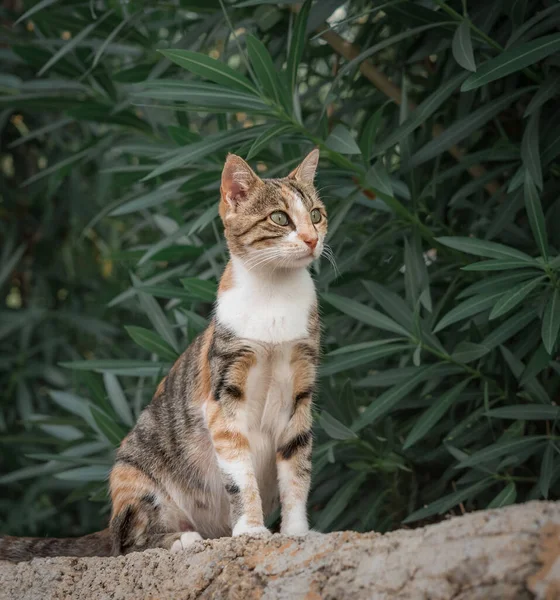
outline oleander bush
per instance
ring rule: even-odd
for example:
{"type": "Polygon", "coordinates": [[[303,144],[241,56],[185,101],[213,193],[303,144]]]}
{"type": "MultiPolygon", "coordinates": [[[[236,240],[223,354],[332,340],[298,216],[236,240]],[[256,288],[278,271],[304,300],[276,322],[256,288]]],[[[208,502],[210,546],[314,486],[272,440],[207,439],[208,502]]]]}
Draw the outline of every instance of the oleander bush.
{"type": "Polygon", "coordinates": [[[228,151],[244,156],[262,176],[284,175],[315,145],[322,151],[317,183],[329,211],[329,254],[314,266],[324,324],[324,354],[315,412],[314,483],[310,501],[311,525],[322,531],[345,528],[381,531],[457,512],[560,496],[560,254],[560,3],[553,0],[351,0],[281,4],[264,0],[169,0],[165,2],[42,0],[38,2],[4,2],[0,76],[2,289],[0,340],[2,483],[1,528],[6,533],[80,534],[100,527],[107,518],[106,480],[115,449],[173,361],[206,325],[227,255],[217,211],[221,166],[228,151]]]}

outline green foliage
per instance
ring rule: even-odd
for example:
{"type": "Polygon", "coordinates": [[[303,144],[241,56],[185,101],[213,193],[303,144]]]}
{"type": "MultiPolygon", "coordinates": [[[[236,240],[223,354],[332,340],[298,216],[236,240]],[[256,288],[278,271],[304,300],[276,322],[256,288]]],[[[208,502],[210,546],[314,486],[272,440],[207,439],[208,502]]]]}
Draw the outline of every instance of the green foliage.
{"type": "Polygon", "coordinates": [[[314,481],[310,502],[311,524],[320,529],[384,530],[458,510],[502,506],[517,501],[560,496],[559,367],[560,295],[559,104],[559,3],[545,0],[518,3],[514,12],[501,0],[405,0],[386,3],[305,1],[296,15],[288,6],[264,1],[179,1],[167,3],[28,3],[26,16],[3,14],[16,25],[5,29],[0,98],[3,152],[1,287],[5,301],[0,328],[2,486],[11,492],[1,502],[3,529],[12,532],[81,533],[98,527],[106,516],[106,477],[113,453],[178,353],[206,326],[218,280],[227,258],[217,212],[220,170],[227,151],[249,158],[264,177],[286,174],[314,145],[322,150],[318,184],[329,211],[329,243],[338,268],[323,259],[313,268],[322,304],[325,352],[316,407],[314,481]],[[360,47],[347,58],[338,55],[337,34],[360,47]],[[371,61],[369,70],[358,70],[364,58],[371,61]]]}

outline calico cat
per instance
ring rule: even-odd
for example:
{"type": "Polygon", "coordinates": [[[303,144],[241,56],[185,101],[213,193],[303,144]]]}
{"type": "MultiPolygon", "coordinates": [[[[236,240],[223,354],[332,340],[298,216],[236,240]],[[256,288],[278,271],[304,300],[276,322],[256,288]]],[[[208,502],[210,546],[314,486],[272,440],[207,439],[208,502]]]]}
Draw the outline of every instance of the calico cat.
{"type": "Polygon", "coordinates": [[[179,551],[197,540],[232,535],[269,536],[263,521],[281,502],[281,534],[300,536],[308,532],[306,508],[311,472],[312,422],[311,407],[319,355],[320,328],[314,284],[306,267],[322,254],[327,227],[327,214],[313,183],[319,155],[315,149],[284,179],[260,179],[242,158],[229,154],[222,172],[220,210],[230,257],[220,282],[214,313],[208,328],[192,342],[159,385],[152,400],[118,450],[110,478],[112,513],[108,530],[77,539],[0,538],[0,559],[25,560],[37,556],[69,555],[73,556],[114,555],[156,547],[179,551]]]}

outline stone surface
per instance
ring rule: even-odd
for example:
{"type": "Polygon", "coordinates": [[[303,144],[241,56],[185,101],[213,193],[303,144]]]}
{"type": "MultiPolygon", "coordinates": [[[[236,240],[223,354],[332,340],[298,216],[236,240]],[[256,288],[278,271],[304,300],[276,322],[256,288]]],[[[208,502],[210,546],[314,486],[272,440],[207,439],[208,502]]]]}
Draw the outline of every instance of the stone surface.
{"type": "Polygon", "coordinates": [[[114,558],[51,558],[16,564],[0,562],[0,598],[28,600],[64,599],[89,600],[162,600],[211,599],[276,600],[361,599],[500,600],[533,598],[560,599],[560,503],[533,502],[492,511],[473,513],[419,529],[401,530],[386,534],[343,532],[325,535],[314,533],[299,539],[276,535],[266,539],[229,538],[198,542],[178,555],[158,549],[114,558]]]}

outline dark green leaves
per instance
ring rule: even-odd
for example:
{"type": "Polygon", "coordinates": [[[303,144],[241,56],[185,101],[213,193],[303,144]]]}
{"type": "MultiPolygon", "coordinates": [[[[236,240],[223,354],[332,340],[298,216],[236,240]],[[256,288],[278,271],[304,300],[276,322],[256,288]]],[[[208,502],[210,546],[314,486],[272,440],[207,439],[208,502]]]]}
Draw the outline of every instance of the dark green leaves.
{"type": "Polygon", "coordinates": [[[525,193],[525,205],[531,228],[535,240],[542,255],[545,260],[548,258],[548,241],[544,215],[537,188],[529,172],[530,171],[526,171],[525,176],[524,195],[525,193]]]}
{"type": "Polygon", "coordinates": [[[303,53],[306,41],[306,29],[307,21],[311,5],[311,0],[306,0],[295,18],[295,23],[293,28],[287,63],[287,74],[289,86],[288,87],[290,97],[292,97],[296,88],[298,69],[303,53]]]}
{"type": "Polygon", "coordinates": [[[445,237],[438,237],[437,241],[447,246],[466,253],[491,258],[508,260],[512,259],[525,263],[529,266],[535,263],[533,259],[525,253],[513,248],[505,246],[501,244],[473,238],[445,237]]]}
{"type": "Polygon", "coordinates": [[[266,97],[270,99],[278,105],[290,106],[289,105],[284,92],[284,88],[271,57],[263,43],[253,36],[249,35],[246,40],[251,65],[255,72],[259,85],[266,97]]]}
{"type": "Polygon", "coordinates": [[[552,34],[506,50],[496,57],[480,65],[477,72],[469,77],[462,85],[461,90],[466,91],[474,89],[527,67],[535,63],[560,50],[560,34],[552,34]]]}
{"type": "Polygon", "coordinates": [[[552,353],[557,342],[560,329],[560,290],[556,287],[551,293],[548,299],[545,309],[542,321],[542,339],[547,352],[552,353]]]}
{"type": "Polygon", "coordinates": [[[457,29],[453,37],[452,46],[453,55],[458,64],[470,71],[476,71],[476,65],[474,57],[469,23],[467,19],[464,19],[457,29]]]}
{"type": "Polygon", "coordinates": [[[360,148],[350,132],[344,125],[338,124],[333,130],[325,142],[330,149],[343,154],[360,154],[361,152],[360,148]]]}
{"type": "Polygon", "coordinates": [[[167,360],[174,361],[177,359],[178,355],[172,347],[159,335],[155,332],[141,327],[129,326],[125,328],[133,340],[148,351],[156,353],[162,358],[167,360]]]}
{"type": "Polygon", "coordinates": [[[160,52],[167,58],[183,68],[203,78],[227,87],[232,87],[241,91],[256,94],[256,90],[246,78],[225,64],[200,53],[186,50],[161,50],[160,52]]]}

